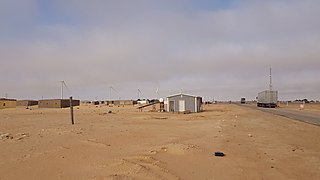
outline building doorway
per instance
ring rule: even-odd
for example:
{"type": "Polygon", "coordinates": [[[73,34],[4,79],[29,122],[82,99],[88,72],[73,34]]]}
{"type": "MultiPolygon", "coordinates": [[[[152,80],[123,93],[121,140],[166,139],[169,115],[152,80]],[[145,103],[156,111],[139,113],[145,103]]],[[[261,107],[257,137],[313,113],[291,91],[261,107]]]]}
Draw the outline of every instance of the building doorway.
{"type": "Polygon", "coordinates": [[[174,101],[170,101],[169,104],[169,112],[174,112],[174,101]]]}
{"type": "Polygon", "coordinates": [[[184,112],[185,110],[185,100],[179,100],[179,112],[184,112]]]}

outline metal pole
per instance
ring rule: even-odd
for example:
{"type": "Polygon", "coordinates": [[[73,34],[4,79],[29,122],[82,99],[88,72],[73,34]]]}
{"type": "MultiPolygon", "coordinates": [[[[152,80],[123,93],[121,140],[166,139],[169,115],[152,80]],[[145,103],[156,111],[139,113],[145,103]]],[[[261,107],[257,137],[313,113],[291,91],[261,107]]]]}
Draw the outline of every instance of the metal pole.
{"type": "Polygon", "coordinates": [[[270,67],[270,81],[269,88],[271,92],[272,90],[272,69],[270,67]]]}
{"type": "Polygon", "coordinates": [[[70,108],[71,118],[72,126],[74,124],[74,120],[73,109],[73,105],[72,101],[73,103],[72,97],[71,95],[70,100],[70,108]]]}
{"type": "Polygon", "coordinates": [[[61,81],[61,99],[63,99],[63,82],[65,81],[61,81]]]}

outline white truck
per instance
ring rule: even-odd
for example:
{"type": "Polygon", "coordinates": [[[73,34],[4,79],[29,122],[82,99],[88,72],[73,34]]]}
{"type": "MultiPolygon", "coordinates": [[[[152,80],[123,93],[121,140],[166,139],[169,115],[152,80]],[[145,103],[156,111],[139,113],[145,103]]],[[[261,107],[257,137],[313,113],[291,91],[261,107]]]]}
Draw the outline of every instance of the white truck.
{"type": "Polygon", "coordinates": [[[260,107],[264,107],[273,108],[277,107],[278,97],[278,91],[268,90],[264,90],[266,91],[263,91],[259,93],[258,92],[257,102],[257,106],[260,107]]]}

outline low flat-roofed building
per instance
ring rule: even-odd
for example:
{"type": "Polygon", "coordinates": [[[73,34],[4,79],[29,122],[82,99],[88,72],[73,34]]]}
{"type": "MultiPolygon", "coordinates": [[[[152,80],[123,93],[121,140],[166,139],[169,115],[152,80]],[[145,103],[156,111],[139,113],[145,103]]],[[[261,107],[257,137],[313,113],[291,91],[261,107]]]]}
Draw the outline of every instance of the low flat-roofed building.
{"type": "Polygon", "coordinates": [[[17,103],[16,99],[12,99],[0,98],[0,109],[11,108],[16,108],[17,103]]]}
{"type": "MultiPolygon", "coordinates": [[[[39,104],[38,102],[39,108],[65,108],[70,107],[70,99],[46,99],[44,100],[39,100],[39,104]]],[[[72,100],[72,105],[75,106],[79,106],[80,104],[80,100],[72,100]]]]}
{"type": "Polygon", "coordinates": [[[108,101],[115,105],[132,105],[137,104],[137,101],[133,100],[116,100],[112,101],[108,101]]]}
{"type": "Polygon", "coordinates": [[[38,105],[38,101],[34,100],[18,100],[17,102],[17,106],[31,106],[38,105]]]}

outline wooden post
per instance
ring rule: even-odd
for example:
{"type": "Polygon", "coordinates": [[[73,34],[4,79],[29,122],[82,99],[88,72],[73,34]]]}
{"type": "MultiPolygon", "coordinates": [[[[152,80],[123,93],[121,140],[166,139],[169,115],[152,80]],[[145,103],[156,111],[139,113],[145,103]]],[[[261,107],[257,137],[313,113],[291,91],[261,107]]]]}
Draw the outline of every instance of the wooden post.
{"type": "Polygon", "coordinates": [[[72,126],[74,124],[74,120],[73,111],[73,104],[72,95],[70,98],[70,106],[71,118],[72,126]]]}

